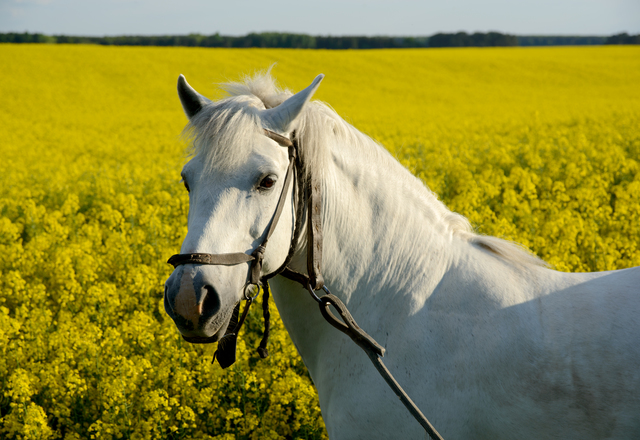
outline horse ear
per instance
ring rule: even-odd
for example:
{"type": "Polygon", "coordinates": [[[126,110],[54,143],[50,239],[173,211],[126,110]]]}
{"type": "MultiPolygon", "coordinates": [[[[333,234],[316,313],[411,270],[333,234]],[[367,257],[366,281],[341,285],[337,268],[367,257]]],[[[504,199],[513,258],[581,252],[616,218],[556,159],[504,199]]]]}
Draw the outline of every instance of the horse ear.
{"type": "Polygon", "coordinates": [[[277,131],[284,132],[289,132],[290,127],[293,122],[299,115],[306,104],[311,98],[319,86],[325,75],[320,74],[313,80],[312,84],[303,90],[292,96],[278,106],[261,112],[261,118],[268,127],[277,131]]]}
{"type": "Polygon", "coordinates": [[[178,92],[183,109],[189,119],[191,119],[207,104],[211,102],[210,100],[201,95],[190,86],[183,75],[181,74],[178,80],[178,92]]]}

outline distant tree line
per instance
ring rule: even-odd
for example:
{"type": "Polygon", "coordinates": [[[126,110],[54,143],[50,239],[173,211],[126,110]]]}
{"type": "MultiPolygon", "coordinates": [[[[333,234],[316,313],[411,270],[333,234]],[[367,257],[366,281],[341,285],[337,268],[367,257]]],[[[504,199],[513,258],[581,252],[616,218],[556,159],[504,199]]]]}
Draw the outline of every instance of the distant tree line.
{"type": "Polygon", "coordinates": [[[42,34],[36,33],[31,34],[31,33],[26,32],[24,33],[0,33],[0,43],[56,43],[56,37],[48,36],[42,34]]]}
{"type": "Polygon", "coordinates": [[[303,34],[281,33],[253,33],[243,36],[223,36],[217,33],[212,35],[191,34],[187,35],[143,36],[116,36],[94,37],[58,35],[48,36],[41,33],[0,33],[0,43],[90,44],[132,46],[177,46],[247,48],[253,47],[266,48],[337,49],[415,48],[434,47],[457,47],[526,46],[590,45],[613,44],[640,44],[640,35],[630,35],[624,33],[608,37],[598,36],[517,36],[495,32],[466,34],[466,32],[450,33],[438,33],[429,37],[397,37],[337,36],[314,36],[303,34]]]}
{"type": "Polygon", "coordinates": [[[243,36],[223,36],[219,34],[207,35],[195,34],[171,36],[119,36],[93,37],[60,35],[48,36],[42,34],[20,33],[6,33],[0,35],[0,43],[43,43],[76,44],[122,45],[139,46],[180,46],[205,47],[248,48],[252,47],[265,48],[338,49],[362,49],[416,47],[428,47],[429,37],[377,37],[355,36],[312,36],[304,34],[280,33],[253,33],[243,36]]]}
{"type": "Polygon", "coordinates": [[[604,44],[640,44],[640,34],[636,35],[630,35],[626,33],[622,33],[620,34],[614,35],[607,38],[604,44]]]}
{"type": "Polygon", "coordinates": [[[604,45],[608,37],[600,36],[518,36],[518,46],[565,46],[569,45],[573,46],[578,45],[604,45]]]}
{"type": "Polygon", "coordinates": [[[496,32],[480,33],[467,34],[466,32],[460,32],[456,33],[438,33],[428,38],[428,47],[477,47],[500,46],[518,46],[518,40],[516,36],[504,34],[496,32]]]}

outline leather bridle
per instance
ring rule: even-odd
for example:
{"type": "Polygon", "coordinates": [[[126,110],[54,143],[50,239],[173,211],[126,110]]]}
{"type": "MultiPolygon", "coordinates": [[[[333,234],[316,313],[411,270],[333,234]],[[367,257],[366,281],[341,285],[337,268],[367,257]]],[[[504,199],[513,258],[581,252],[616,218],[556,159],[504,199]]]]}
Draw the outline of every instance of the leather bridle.
{"type": "MultiPolygon", "coordinates": [[[[269,355],[266,346],[269,333],[269,320],[268,301],[270,290],[267,280],[279,274],[301,284],[319,305],[323,317],[334,327],[347,335],[366,352],[378,371],[414,417],[422,426],[430,437],[435,440],[444,440],[396,381],[381,360],[386,350],[359,327],[341,300],[330,292],[324,284],[321,271],[322,265],[322,204],[319,178],[311,172],[303,180],[302,168],[298,154],[298,144],[294,131],[291,139],[264,128],[263,134],[289,150],[289,163],[282,190],[273,216],[262,243],[249,255],[241,252],[221,254],[193,253],[172,255],[167,262],[175,267],[187,264],[220,265],[230,266],[250,262],[248,279],[243,292],[247,304],[239,317],[240,302],[235,307],[225,334],[220,340],[214,356],[218,361],[222,368],[227,368],[236,361],[236,346],[238,333],[247,316],[250,305],[259,293],[261,286],[263,293],[263,314],[265,321],[265,330],[257,352],[263,359],[269,355]],[[284,207],[289,188],[293,179],[299,181],[297,210],[294,232],[287,257],[281,266],[271,273],[262,276],[262,264],[267,244],[279,220],[284,207]],[[306,201],[307,211],[307,274],[299,273],[288,267],[299,240],[302,221],[302,212],[306,201]],[[256,286],[258,291],[253,297],[246,292],[252,286],[256,286]],[[337,319],[329,307],[334,307],[342,319],[337,319]],[[320,297],[315,292],[322,289],[326,294],[320,297]]],[[[197,340],[185,338],[188,342],[201,343],[214,342],[205,339],[197,340]]]]}
{"type": "MultiPolygon", "coordinates": [[[[167,261],[175,267],[188,264],[219,265],[231,266],[250,262],[248,278],[243,290],[243,296],[247,302],[241,315],[239,316],[240,303],[236,304],[225,334],[219,342],[214,358],[218,360],[222,368],[226,368],[234,363],[236,359],[235,351],[238,332],[243,324],[250,306],[262,287],[264,296],[263,301],[263,313],[265,320],[265,330],[258,352],[263,359],[269,355],[266,348],[269,332],[269,317],[268,304],[269,290],[268,279],[280,274],[301,284],[312,291],[321,289],[324,285],[321,273],[322,249],[321,201],[319,182],[309,182],[305,186],[301,174],[301,168],[298,158],[298,146],[294,131],[291,139],[269,130],[263,128],[263,134],[288,149],[289,163],[281,193],[273,216],[262,241],[250,255],[243,252],[219,254],[198,253],[176,254],[167,261]],[[262,270],[264,255],[269,240],[278,223],[284,207],[289,189],[293,180],[297,180],[300,184],[295,227],[288,254],[281,266],[272,273],[262,275],[262,270]],[[308,203],[307,209],[308,219],[308,275],[297,272],[288,267],[298,242],[302,223],[302,210],[305,198],[308,203]],[[252,296],[249,291],[254,285],[258,293],[252,296]]],[[[211,343],[213,338],[185,338],[190,343],[211,343]]]]}
{"type": "MultiPolygon", "coordinates": [[[[234,253],[217,254],[199,253],[177,254],[173,256],[167,261],[175,267],[186,264],[223,265],[230,266],[250,262],[249,275],[244,294],[247,300],[246,287],[252,285],[259,286],[260,284],[263,260],[267,244],[278,222],[284,207],[288,190],[294,177],[297,154],[296,144],[287,138],[271,131],[265,129],[264,132],[267,136],[279,143],[280,145],[288,147],[289,157],[289,162],[282,190],[273,216],[264,238],[261,243],[250,255],[242,252],[234,253]]],[[[289,261],[286,260],[281,267],[268,277],[274,276],[282,271],[289,261]]],[[[297,241],[295,236],[291,242],[297,241]]]]}

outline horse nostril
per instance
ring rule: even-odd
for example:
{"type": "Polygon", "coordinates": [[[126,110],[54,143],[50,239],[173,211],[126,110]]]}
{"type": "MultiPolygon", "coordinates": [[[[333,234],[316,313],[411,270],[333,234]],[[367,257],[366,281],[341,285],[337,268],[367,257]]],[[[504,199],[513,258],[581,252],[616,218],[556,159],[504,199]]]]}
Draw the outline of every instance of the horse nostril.
{"type": "Polygon", "coordinates": [[[214,315],[219,311],[220,307],[220,300],[217,293],[213,287],[209,285],[204,285],[201,290],[202,295],[201,310],[201,316],[206,317],[214,315]]]}

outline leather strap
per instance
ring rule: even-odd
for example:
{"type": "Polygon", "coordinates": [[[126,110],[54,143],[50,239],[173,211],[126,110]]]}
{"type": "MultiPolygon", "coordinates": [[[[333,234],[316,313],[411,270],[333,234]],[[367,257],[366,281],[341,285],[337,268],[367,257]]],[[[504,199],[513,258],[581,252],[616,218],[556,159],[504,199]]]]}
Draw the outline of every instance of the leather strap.
{"type": "Polygon", "coordinates": [[[268,241],[274,231],[283,210],[288,192],[294,174],[295,160],[296,154],[294,147],[289,147],[289,162],[283,186],[275,211],[265,237],[261,246],[266,247],[268,241]]]}
{"type": "Polygon", "coordinates": [[[294,143],[288,138],[272,131],[265,129],[263,129],[263,134],[278,143],[279,145],[287,147],[294,147],[294,143]]]}
{"type": "Polygon", "coordinates": [[[252,303],[252,299],[248,299],[241,316],[239,316],[239,311],[240,303],[238,303],[234,309],[228,328],[225,334],[218,343],[218,347],[214,354],[212,362],[213,362],[217,359],[222,369],[224,369],[236,362],[236,350],[238,333],[244,322],[248,314],[249,309],[252,303]]]}
{"type": "Polygon", "coordinates": [[[307,275],[297,272],[287,267],[280,273],[280,275],[293,281],[297,282],[302,285],[303,288],[307,288],[311,284],[310,279],[307,275]]]}
{"type": "Polygon", "coordinates": [[[321,273],[322,263],[322,200],[321,196],[320,183],[317,178],[311,177],[308,183],[307,190],[308,207],[307,208],[307,217],[308,221],[307,226],[308,247],[307,252],[307,268],[309,276],[310,285],[314,290],[318,290],[322,288],[324,284],[323,278],[321,273]]]}
{"type": "Polygon", "coordinates": [[[291,185],[291,180],[293,179],[295,163],[295,149],[292,147],[289,148],[289,163],[284,183],[274,214],[266,232],[265,237],[260,245],[256,248],[252,254],[255,258],[255,260],[252,264],[250,272],[249,283],[259,286],[262,275],[262,264],[268,241],[276,227],[281,215],[287,198],[288,190],[291,185]]]}
{"type": "Polygon", "coordinates": [[[177,254],[170,257],[167,263],[172,264],[174,268],[180,265],[189,264],[222,265],[230,266],[248,262],[255,260],[254,256],[243,253],[211,254],[201,253],[194,253],[190,254],[177,254]]]}

